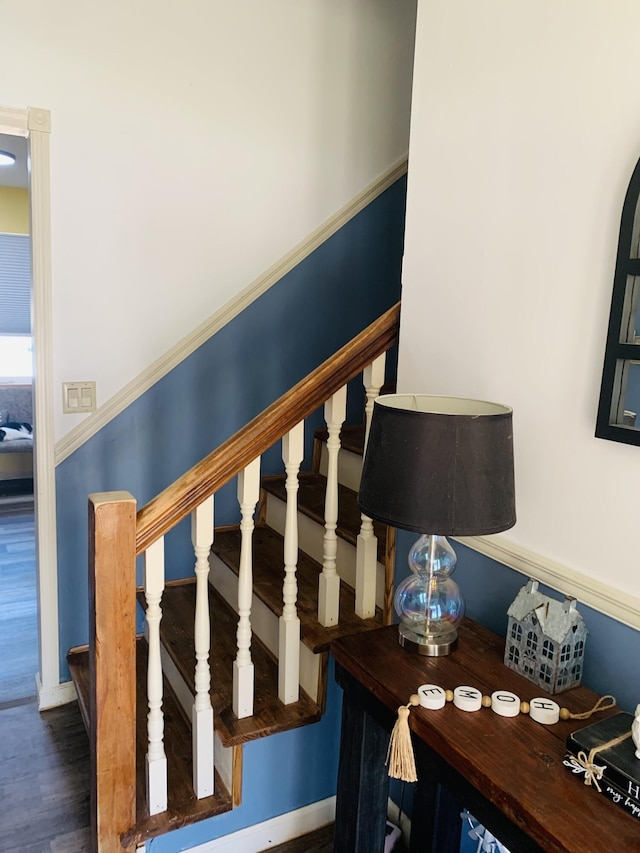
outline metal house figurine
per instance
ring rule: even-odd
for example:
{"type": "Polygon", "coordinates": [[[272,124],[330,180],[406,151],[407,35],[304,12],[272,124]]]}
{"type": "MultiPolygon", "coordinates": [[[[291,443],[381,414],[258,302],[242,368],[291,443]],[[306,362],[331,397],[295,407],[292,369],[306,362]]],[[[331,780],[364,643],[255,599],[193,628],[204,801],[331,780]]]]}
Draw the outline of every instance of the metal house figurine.
{"type": "Polygon", "coordinates": [[[537,581],[531,579],[521,589],[507,611],[508,621],[504,660],[505,665],[519,673],[549,693],[556,694],[581,684],[585,643],[588,632],[583,618],[576,607],[576,599],[566,596],[564,601],[558,601],[539,592],[537,581]]]}

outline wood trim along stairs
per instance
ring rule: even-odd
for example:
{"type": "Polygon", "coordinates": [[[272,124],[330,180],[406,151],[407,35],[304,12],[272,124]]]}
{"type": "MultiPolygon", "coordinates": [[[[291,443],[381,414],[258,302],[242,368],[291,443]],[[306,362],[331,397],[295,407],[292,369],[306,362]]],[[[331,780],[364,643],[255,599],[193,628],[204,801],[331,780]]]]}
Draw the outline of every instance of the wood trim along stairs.
{"type": "Polygon", "coordinates": [[[291,429],[310,415],[337,391],[394,344],[398,336],[400,303],[397,303],[356,338],[351,341],[239,431],[141,509],[137,513],[136,553],[140,554],[197,507],[200,503],[227,483],[255,458],[263,453],[291,429]]]}
{"type": "MultiPolygon", "coordinates": [[[[353,487],[340,486],[341,509],[336,532],[346,551],[337,553],[341,580],[341,624],[323,629],[317,618],[318,579],[323,567],[299,550],[297,610],[301,625],[300,648],[300,699],[283,704],[278,697],[278,621],[282,613],[283,537],[268,527],[271,503],[283,497],[283,475],[264,479],[253,537],[252,665],[255,670],[255,702],[252,716],[237,719],[232,710],[232,664],[236,649],[240,533],[235,528],[216,529],[210,559],[209,623],[212,627],[210,698],[214,709],[216,778],[215,795],[195,802],[195,795],[169,791],[169,809],[151,817],[144,810],[145,750],[147,746],[144,639],[132,646],[135,629],[135,597],[146,608],[148,601],[135,586],[135,555],[145,551],[177,523],[382,354],[396,341],[400,306],[396,305],[224,444],[135,514],[135,500],[125,492],[91,496],[92,638],[89,650],[72,650],[68,660],[91,735],[95,774],[92,804],[98,853],[129,849],[141,840],[238,805],[241,799],[242,746],[247,741],[318,721],[325,707],[328,645],[335,637],[380,626],[390,619],[390,597],[393,575],[391,536],[379,526],[378,568],[383,580],[375,617],[361,621],[354,613],[354,592],[350,583],[360,516],[353,487]],[[132,649],[137,661],[139,695],[136,702],[129,667],[122,667],[121,649],[132,649]],[[129,781],[121,791],[111,775],[102,776],[99,767],[126,762],[121,777],[129,781]],[[122,709],[137,707],[137,729],[124,721],[122,709]],[[138,738],[137,762],[133,746],[122,747],[122,732],[128,732],[124,744],[132,739],[138,738]],[[138,801],[135,817],[126,809],[138,801]],[[127,526],[126,536],[118,524],[120,517],[127,526]],[[120,579],[114,584],[114,558],[120,579]],[[118,624],[119,640],[109,631],[118,624]],[[113,710],[105,712],[106,696],[113,710]],[[128,618],[121,619],[123,601],[128,618]]],[[[159,626],[160,657],[165,685],[161,692],[166,731],[165,748],[173,777],[190,787],[190,736],[170,734],[176,743],[169,746],[169,729],[179,722],[188,733],[194,698],[194,605],[196,587],[192,578],[164,585],[159,626]]],[[[300,476],[299,514],[317,528],[321,543],[325,533],[322,506],[325,477],[316,470],[300,476]]],[[[316,439],[312,465],[322,465],[321,436],[316,439]]],[[[350,429],[344,428],[345,453],[354,453],[348,449],[350,429]]],[[[356,438],[355,454],[361,453],[362,439],[356,438]]]]}

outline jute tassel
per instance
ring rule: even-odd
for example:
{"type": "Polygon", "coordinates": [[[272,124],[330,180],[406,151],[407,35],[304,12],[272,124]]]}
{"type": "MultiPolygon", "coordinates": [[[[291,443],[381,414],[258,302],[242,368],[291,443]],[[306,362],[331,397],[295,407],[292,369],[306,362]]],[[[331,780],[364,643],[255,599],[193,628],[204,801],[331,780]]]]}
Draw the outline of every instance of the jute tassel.
{"type": "Polygon", "coordinates": [[[389,776],[398,779],[409,782],[417,782],[417,775],[409,725],[408,720],[411,707],[419,705],[420,701],[418,694],[412,694],[407,705],[398,707],[398,717],[391,734],[386,761],[389,776]]]}

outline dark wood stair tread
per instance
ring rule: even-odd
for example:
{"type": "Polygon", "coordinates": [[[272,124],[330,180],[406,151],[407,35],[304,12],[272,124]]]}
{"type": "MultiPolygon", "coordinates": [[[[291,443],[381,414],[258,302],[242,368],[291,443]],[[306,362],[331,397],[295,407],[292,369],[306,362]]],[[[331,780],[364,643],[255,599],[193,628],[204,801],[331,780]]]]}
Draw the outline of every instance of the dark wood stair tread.
{"type": "MultiPolygon", "coordinates": [[[[209,598],[212,641],[210,655],[211,679],[211,700],[213,705],[216,730],[224,746],[231,746],[319,721],[321,717],[320,707],[301,690],[299,702],[284,705],[277,697],[278,674],[276,662],[254,633],[252,640],[251,653],[255,674],[254,715],[238,720],[232,711],[233,667],[237,649],[236,639],[237,617],[235,613],[218,593],[210,587],[209,598]]],[[[194,622],[196,586],[192,579],[181,583],[173,583],[166,587],[162,600],[161,638],[164,646],[193,695],[195,662],[194,641],[194,622]]],[[[144,603],[144,597],[140,592],[139,600],[144,603]]]]}
{"type": "Polygon", "coordinates": [[[67,662],[70,670],[71,678],[76,690],[78,704],[86,731],[90,734],[90,692],[89,669],[89,656],[88,647],[84,646],[82,647],[72,648],[67,655],[67,662]]]}
{"type": "MultiPolygon", "coordinates": [[[[340,600],[340,620],[337,626],[326,628],[319,623],[317,617],[318,579],[323,567],[303,552],[299,551],[296,575],[298,587],[297,609],[301,624],[301,639],[315,654],[327,651],[332,641],[346,635],[358,633],[382,626],[383,622],[381,609],[377,608],[375,617],[363,620],[356,616],[354,610],[355,604],[354,591],[346,584],[341,581],[340,600]]],[[[253,589],[258,598],[277,616],[281,616],[284,575],[283,562],[284,541],[282,536],[268,526],[255,526],[252,545],[253,569],[253,589]]],[[[212,551],[234,572],[238,573],[241,538],[239,529],[216,530],[212,551]]]]}
{"type": "MultiPolygon", "coordinates": [[[[136,800],[137,823],[123,839],[128,844],[141,843],[145,840],[230,810],[232,806],[231,797],[217,773],[215,777],[216,793],[212,796],[198,800],[192,790],[192,752],[191,729],[168,682],[164,679],[163,696],[164,730],[164,742],[168,768],[168,808],[166,812],[150,817],[146,807],[146,781],[145,758],[147,750],[147,714],[148,710],[146,694],[147,660],[147,642],[142,638],[138,638],[136,656],[137,701],[136,800]]],[[[68,655],[68,661],[86,726],[88,721],[89,697],[89,649],[74,649],[68,655]]]]}
{"type": "MultiPolygon", "coordinates": [[[[324,528],[324,510],[326,491],[326,477],[320,473],[303,472],[299,473],[298,510],[324,528]]],[[[357,493],[345,486],[338,483],[338,516],[336,534],[355,547],[361,524],[361,513],[357,503],[357,493]]],[[[262,478],[261,483],[263,490],[286,503],[286,475],[268,475],[262,478]]],[[[378,561],[384,564],[387,526],[374,520],[374,532],[377,538],[377,549],[378,561]]]]}

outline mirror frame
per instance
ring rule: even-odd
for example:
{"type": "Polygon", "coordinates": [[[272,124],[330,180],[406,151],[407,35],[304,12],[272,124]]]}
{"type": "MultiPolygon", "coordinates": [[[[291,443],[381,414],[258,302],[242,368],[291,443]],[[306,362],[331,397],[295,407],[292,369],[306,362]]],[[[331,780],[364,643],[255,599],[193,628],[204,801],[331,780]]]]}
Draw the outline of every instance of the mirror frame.
{"type": "Polygon", "coordinates": [[[622,374],[618,369],[618,361],[640,361],[640,343],[621,343],[620,338],[629,276],[640,276],[640,257],[635,258],[631,257],[631,249],[635,217],[640,195],[640,160],[638,160],[632,175],[625,198],[622,211],[612,297],[595,433],[596,437],[640,446],[640,428],[612,422],[612,410],[619,405],[622,388],[622,374]]]}

